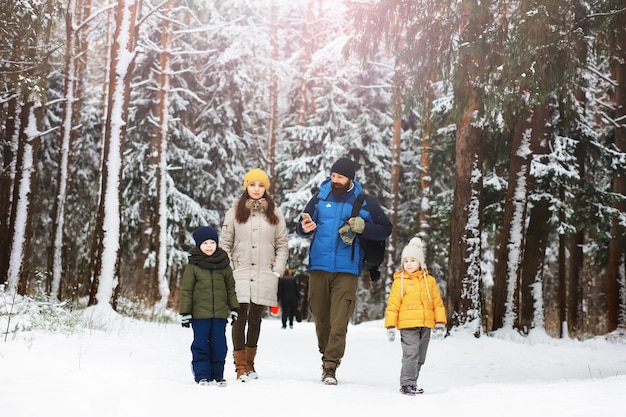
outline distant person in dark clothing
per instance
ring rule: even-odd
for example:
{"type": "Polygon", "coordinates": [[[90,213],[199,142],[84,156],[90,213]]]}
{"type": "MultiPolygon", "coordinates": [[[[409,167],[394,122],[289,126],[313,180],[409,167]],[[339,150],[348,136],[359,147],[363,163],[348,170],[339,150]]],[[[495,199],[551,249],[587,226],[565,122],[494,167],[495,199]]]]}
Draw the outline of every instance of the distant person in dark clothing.
{"type": "Polygon", "coordinates": [[[291,274],[291,270],[287,269],[283,272],[283,276],[279,279],[278,288],[278,298],[282,313],[281,319],[283,329],[287,328],[287,322],[289,322],[289,327],[293,328],[294,317],[298,323],[301,321],[299,310],[299,304],[301,296],[296,279],[291,274]]]}

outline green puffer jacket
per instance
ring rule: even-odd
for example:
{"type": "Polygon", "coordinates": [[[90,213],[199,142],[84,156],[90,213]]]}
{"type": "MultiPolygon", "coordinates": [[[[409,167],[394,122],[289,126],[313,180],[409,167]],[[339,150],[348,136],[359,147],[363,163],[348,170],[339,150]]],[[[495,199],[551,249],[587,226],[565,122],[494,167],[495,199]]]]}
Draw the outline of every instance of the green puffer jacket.
{"type": "Polygon", "coordinates": [[[235,280],[226,253],[219,247],[217,252],[209,257],[194,248],[189,258],[190,262],[185,269],[181,285],[179,308],[181,314],[191,314],[193,319],[216,318],[228,319],[231,310],[239,308],[235,288],[235,280]],[[224,255],[227,259],[224,264],[224,255]]]}

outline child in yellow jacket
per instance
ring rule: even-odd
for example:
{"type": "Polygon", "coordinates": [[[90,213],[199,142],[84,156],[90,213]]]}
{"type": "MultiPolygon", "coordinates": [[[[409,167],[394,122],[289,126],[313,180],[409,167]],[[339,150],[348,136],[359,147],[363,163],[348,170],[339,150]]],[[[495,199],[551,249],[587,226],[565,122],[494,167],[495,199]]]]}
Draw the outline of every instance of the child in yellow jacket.
{"type": "Polygon", "coordinates": [[[428,272],[425,267],[422,240],[413,237],[402,253],[402,269],[394,273],[394,278],[388,299],[384,324],[387,330],[388,340],[392,343],[395,339],[396,327],[400,332],[403,355],[401,365],[400,383],[401,387],[400,392],[405,395],[423,394],[423,389],[417,387],[417,381],[421,367],[424,364],[431,335],[431,329],[444,334],[447,321],[445,309],[436,280],[428,272]]]}

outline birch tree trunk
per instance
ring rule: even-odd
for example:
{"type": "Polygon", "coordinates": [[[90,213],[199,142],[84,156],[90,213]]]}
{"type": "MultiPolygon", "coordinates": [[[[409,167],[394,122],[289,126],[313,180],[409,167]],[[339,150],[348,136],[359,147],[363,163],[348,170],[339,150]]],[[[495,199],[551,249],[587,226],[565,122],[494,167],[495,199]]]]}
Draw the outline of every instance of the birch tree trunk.
{"type": "Polygon", "coordinates": [[[104,134],[104,160],[102,172],[101,196],[96,223],[97,244],[95,258],[95,272],[90,294],[89,305],[108,304],[114,305],[113,292],[119,284],[120,213],[120,186],[122,170],[122,151],[126,130],[129,90],[136,39],[136,29],[137,0],[120,0],[116,9],[116,25],[111,55],[109,99],[104,134]]]}

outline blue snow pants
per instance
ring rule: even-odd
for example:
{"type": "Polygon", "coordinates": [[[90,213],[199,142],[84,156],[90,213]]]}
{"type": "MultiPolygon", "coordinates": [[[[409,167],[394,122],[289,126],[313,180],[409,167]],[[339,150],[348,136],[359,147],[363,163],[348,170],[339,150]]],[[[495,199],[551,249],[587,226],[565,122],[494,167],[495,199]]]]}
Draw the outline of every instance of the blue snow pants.
{"type": "Polygon", "coordinates": [[[228,351],[225,331],[227,320],[220,318],[209,318],[207,319],[192,319],[191,322],[194,334],[194,339],[191,346],[192,358],[192,369],[196,383],[202,379],[214,380],[223,378],[224,373],[225,359],[228,351]]]}

